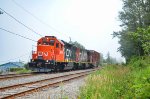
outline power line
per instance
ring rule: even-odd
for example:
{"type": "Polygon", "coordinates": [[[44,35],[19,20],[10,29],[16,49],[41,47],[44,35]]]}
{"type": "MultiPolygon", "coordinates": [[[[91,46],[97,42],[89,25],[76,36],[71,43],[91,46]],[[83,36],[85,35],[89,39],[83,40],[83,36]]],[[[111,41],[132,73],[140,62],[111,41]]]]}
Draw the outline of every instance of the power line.
{"type": "Polygon", "coordinates": [[[12,0],[16,5],[29,14],[41,23],[46,26],[59,33],[62,33],[56,29],[42,20],[40,19],[36,16],[27,10],[22,6],[19,4],[14,0],[12,0]]]}
{"type": "Polygon", "coordinates": [[[10,31],[2,28],[0,27],[1,30],[5,31],[14,35],[19,36],[26,39],[36,42],[38,42],[34,40],[29,38],[16,33],[10,31]]]}
{"type": "Polygon", "coordinates": [[[1,10],[5,13],[10,17],[12,18],[20,24],[22,25],[31,31],[40,36],[42,36],[42,35],[38,33],[31,28],[27,26],[20,21],[10,14],[1,8],[0,9],[1,10]]]}

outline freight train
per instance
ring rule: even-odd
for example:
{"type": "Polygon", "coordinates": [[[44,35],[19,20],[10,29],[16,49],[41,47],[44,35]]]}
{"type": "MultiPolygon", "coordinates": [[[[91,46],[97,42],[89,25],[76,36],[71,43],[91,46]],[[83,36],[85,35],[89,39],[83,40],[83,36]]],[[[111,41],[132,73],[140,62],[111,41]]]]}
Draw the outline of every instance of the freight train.
{"type": "Polygon", "coordinates": [[[93,68],[98,66],[100,61],[100,53],[97,52],[93,50],[89,50],[78,47],[76,45],[68,43],[62,40],[57,39],[55,36],[47,36],[40,38],[37,42],[37,49],[36,51],[32,51],[32,58],[30,62],[29,63],[29,68],[34,71],[41,72],[59,71],[70,70],[76,70],[80,69],[93,68]]]}

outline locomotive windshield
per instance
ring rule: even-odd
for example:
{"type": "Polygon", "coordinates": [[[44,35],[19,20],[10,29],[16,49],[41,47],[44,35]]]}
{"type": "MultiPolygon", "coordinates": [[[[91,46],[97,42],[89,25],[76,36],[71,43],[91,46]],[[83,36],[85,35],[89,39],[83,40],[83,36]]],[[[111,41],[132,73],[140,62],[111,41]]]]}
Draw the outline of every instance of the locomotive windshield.
{"type": "Polygon", "coordinates": [[[50,40],[50,45],[53,46],[54,46],[54,42],[56,42],[54,40],[50,40]]]}

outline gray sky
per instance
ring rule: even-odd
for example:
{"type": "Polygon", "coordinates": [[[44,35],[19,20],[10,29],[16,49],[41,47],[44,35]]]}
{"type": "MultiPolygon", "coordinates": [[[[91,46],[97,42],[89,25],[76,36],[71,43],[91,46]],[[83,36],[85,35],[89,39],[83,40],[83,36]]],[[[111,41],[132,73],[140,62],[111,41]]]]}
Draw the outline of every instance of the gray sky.
{"type": "MultiPolygon", "coordinates": [[[[119,24],[120,24],[117,18],[118,16],[118,11],[120,11],[122,6],[121,0],[1,0],[0,7],[12,15],[17,19],[43,36],[48,35],[52,35],[56,36],[60,39],[68,41],[70,36],[72,41],[76,41],[84,45],[86,49],[92,49],[102,53],[105,57],[109,50],[111,56],[115,57],[120,60],[122,59],[120,53],[116,51],[119,46],[117,38],[113,39],[111,34],[115,31],[120,30],[119,24]],[[37,20],[14,3],[14,1],[16,2],[48,25],[42,23],[37,20]],[[50,26],[53,27],[54,28],[50,28],[50,26]]],[[[31,46],[36,45],[36,43],[32,41],[10,34],[4,31],[0,30],[0,40],[1,44],[0,51],[0,64],[10,61],[18,61],[19,59],[26,62],[31,58],[31,53],[33,47],[34,51],[36,48],[31,46]]],[[[23,26],[18,23],[13,19],[8,16],[8,15],[4,13],[0,15],[0,27],[19,34],[30,38],[37,41],[40,37],[40,36],[32,32],[23,26]]]]}

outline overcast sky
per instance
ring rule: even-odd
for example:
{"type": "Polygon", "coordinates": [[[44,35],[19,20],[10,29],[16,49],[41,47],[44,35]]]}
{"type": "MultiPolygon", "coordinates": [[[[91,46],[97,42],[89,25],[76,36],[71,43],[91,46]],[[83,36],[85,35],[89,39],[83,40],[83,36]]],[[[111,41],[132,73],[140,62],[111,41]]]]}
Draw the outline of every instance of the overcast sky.
{"type": "MultiPolygon", "coordinates": [[[[56,36],[60,39],[68,41],[70,36],[72,41],[76,41],[84,45],[86,49],[90,49],[95,50],[103,54],[104,58],[109,50],[111,57],[115,57],[119,60],[122,59],[120,53],[116,51],[119,46],[117,38],[113,39],[111,34],[115,31],[120,30],[118,18],[118,11],[120,11],[122,7],[121,0],[1,0],[0,7],[1,8],[32,29],[43,36],[48,35],[52,35],[56,36]],[[25,11],[26,10],[31,13],[39,19],[42,21],[38,20],[25,11]],[[18,6],[21,6],[26,9],[24,10],[18,6]]],[[[0,50],[0,64],[10,61],[17,61],[19,60],[27,62],[31,57],[31,53],[32,49],[37,49],[33,46],[37,43],[14,35],[8,33],[4,31],[0,30],[0,41],[1,45],[0,50]]],[[[0,15],[0,28],[3,28],[15,33],[22,35],[37,41],[41,37],[18,23],[13,19],[9,16],[4,13],[0,15]]]]}

